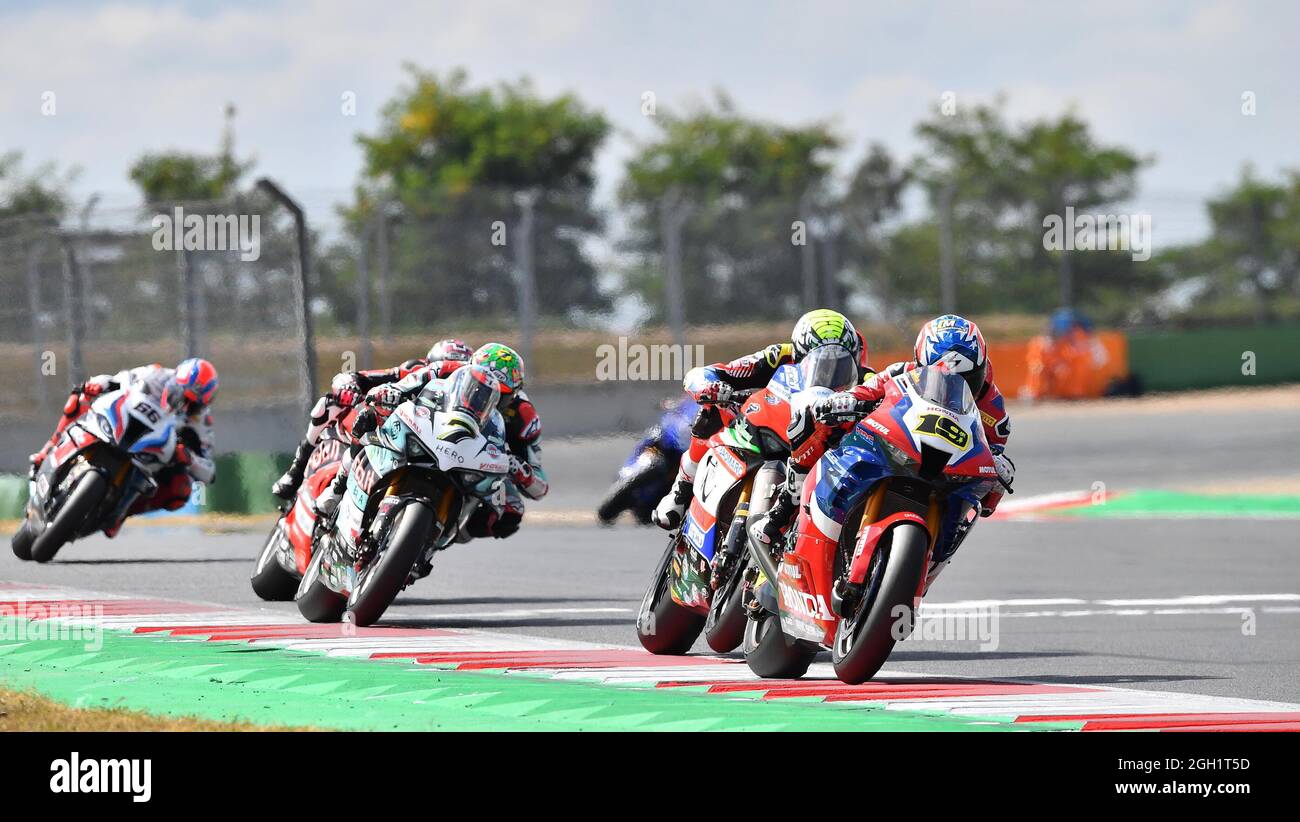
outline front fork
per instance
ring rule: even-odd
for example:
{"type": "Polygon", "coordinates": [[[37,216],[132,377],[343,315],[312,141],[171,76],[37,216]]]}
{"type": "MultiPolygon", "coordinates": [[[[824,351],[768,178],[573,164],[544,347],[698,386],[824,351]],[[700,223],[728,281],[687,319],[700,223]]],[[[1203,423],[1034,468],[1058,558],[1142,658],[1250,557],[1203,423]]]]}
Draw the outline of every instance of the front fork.
{"type": "Polygon", "coordinates": [[[710,585],[713,590],[719,589],[728,579],[745,545],[746,535],[746,523],[749,515],[750,499],[755,479],[756,473],[751,471],[746,478],[741,488],[731,523],[723,541],[722,548],[715,557],[711,574],[710,585]]]}

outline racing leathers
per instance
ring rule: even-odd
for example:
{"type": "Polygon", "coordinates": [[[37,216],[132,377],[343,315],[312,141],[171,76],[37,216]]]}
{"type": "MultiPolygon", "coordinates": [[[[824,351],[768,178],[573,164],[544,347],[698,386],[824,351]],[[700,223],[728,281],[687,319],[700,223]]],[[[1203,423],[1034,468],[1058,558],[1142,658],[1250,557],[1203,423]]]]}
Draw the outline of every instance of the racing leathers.
{"type": "MultiPolygon", "coordinates": [[[[213,421],[208,407],[183,408],[175,414],[177,442],[171,463],[152,476],[158,486],[152,494],[139,498],[126,514],[131,515],[159,509],[176,510],[184,506],[191,496],[194,481],[210,484],[215,481],[215,465],[211,457],[213,442],[213,421]]],[[[97,375],[74,387],[63,408],[63,413],[49,442],[31,458],[33,474],[60,439],[66,428],[86,414],[95,398],[103,394],[125,388],[140,390],[162,402],[165,388],[175,375],[175,370],[155,363],[124,370],[112,375],[106,374],[97,375]]],[[[110,537],[115,536],[119,526],[114,525],[104,531],[110,537]]]]}
{"type": "Polygon", "coordinates": [[[367,393],[378,387],[398,382],[416,371],[432,366],[443,368],[449,373],[462,363],[453,361],[431,362],[425,357],[412,358],[392,368],[351,371],[339,373],[332,379],[330,391],[318,399],[311,411],[309,425],[303,439],[296,448],[289,469],[273,484],[272,493],[281,499],[292,500],[302,482],[306,467],[324,431],[336,423],[366,397],[367,393]]]}
{"type": "MultiPolygon", "coordinates": [[[[691,427],[692,438],[689,449],[682,456],[672,488],[652,513],[652,520],[663,529],[670,530],[680,525],[686,506],[692,497],[694,477],[700,461],[707,451],[709,438],[734,421],[735,413],[725,406],[736,392],[764,388],[781,366],[798,362],[792,343],[773,343],[751,354],[729,361],[696,368],[687,373],[682,388],[701,406],[691,427]]],[[[867,347],[859,334],[859,366],[865,370],[867,347]]]]}
{"type": "MultiPolygon", "coordinates": [[[[540,461],[541,422],[534,405],[521,389],[501,397],[498,407],[504,426],[504,441],[510,456],[510,471],[505,486],[505,502],[499,507],[489,504],[481,505],[466,525],[469,537],[506,538],[517,531],[524,515],[523,497],[536,500],[544,497],[549,490],[549,483],[540,461]]],[[[445,360],[413,371],[397,382],[372,388],[365,398],[366,407],[355,418],[352,433],[356,439],[378,428],[397,406],[427,390],[437,391],[442,381],[466,362],[445,360]]],[[[354,445],[345,459],[337,477],[327,492],[317,500],[318,509],[329,514],[345,488],[352,461],[359,447],[354,445]]]]}

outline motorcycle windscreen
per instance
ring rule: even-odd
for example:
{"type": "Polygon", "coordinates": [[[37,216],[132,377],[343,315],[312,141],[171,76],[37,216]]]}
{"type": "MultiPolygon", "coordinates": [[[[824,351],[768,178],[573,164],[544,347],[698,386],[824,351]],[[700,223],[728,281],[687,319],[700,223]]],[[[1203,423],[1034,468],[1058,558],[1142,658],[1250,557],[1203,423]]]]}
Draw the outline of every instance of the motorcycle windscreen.
{"type": "Polygon", "coordinates": [[[919,396],[929,402],[940,406],[958,414],[969,414],[974,411],[975,401],[966,380],[959,374],[952,372],[941,366],[926,366],[914,370],[917,392],[919,396]]]}
{"type": "Polygon", "coordinates": [[[811,350],[799,363],[802,384],[803,388],[820,387],[836,391],[846,390],[857,384],[858,370],[856,361],[847,349],[838,345],[825,345],[811,350]]]}
{"type": "Polygon", "coordinates": [[[477,421],[480,427],[484,426],[499,402],[500,390],[498,382],[485,368],[473,366],[459,368],[449,379],[446,390],[448,410],[464,413],[477,421]]]}

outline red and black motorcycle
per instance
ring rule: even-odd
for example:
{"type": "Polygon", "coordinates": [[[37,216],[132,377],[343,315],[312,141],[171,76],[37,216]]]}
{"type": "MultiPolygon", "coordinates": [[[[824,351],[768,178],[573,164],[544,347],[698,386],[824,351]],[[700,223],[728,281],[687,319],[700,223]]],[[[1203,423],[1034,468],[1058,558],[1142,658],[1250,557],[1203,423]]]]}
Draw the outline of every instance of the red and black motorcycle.
{"type": "Polygon", "coordinates": [[[354,407],[324,431],[304,471],[304,478],[293,500],[282,504],[282,513],[272,529],[258,557],[250,579],[253,590],[261,599],[269,601],[293,601],[301,579],[311,560],[313,536],[317,521],[315,501],[333,481],[341,467],[343,458],[352,441],[350,430],[358,409],[354,407]]]}

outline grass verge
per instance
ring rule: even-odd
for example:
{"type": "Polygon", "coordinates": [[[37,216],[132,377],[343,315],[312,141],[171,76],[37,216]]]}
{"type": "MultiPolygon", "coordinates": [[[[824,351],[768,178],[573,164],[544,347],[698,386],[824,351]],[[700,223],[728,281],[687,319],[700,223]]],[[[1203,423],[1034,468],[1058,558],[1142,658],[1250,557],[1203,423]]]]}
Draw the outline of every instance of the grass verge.
{"type": "Polygon", "coordinates": [[[216,721],[189,717],[157,717],[123,708],[80,708],[72,707],[29,691],[18,691],[0,688],[0,731],[94,732],[227,731],[310,730],[301,728],[260,726],[249,723],[216,721]]]}

